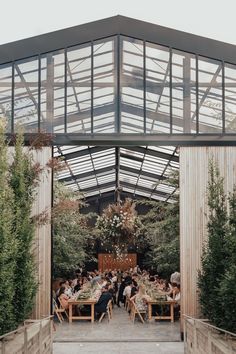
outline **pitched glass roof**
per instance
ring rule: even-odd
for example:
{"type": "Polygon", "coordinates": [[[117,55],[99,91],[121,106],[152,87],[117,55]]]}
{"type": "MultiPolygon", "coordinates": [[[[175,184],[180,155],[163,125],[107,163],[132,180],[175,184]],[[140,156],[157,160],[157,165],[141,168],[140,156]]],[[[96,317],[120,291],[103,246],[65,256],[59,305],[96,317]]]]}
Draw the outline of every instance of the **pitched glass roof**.
{"type": "Polygon", "coordinates": [[[53,133],[57,144],[83,144],[83,139],[92,144],[102,133],[104,141],[108,138],[134,135],[146,145],[149,137],[166,145],[170,144],[171,139],[195,142],[200,139],[212,139],[219,143],[219,135],[228,140],[227,135],[233,136],[230,141],[235,142],[236,124],[236,47],[234,46],[162,27],[118,16],[114,18],[96,22],[6,45],[0,46],[0,111],[0,115],[8,120],[8,133],[13,132],[17,125],[23,125],[26,133],[32,134],[41,131],[53,133]]]}
{"type": "Polygon", "coordinates": [[[168,146],[162,147],[147,146],[127,147],[121,147],[77,146],[63,146],[59,147],[54,147],[54,157],[63,156],[65,163],[65,168],[57,174],[58,180],[64,182],[69,188],[82,191],[87,199],[93,196],[101,197],[106,194],[114,195],[117,187],[121,188],[122,191],[138,196],[159,200],[165,200],[172,201],[175,192],[175,188],[166,183],[166,178],[173,171],[177,170],[179,166],[179,160],[177,148],[168,146]]]}

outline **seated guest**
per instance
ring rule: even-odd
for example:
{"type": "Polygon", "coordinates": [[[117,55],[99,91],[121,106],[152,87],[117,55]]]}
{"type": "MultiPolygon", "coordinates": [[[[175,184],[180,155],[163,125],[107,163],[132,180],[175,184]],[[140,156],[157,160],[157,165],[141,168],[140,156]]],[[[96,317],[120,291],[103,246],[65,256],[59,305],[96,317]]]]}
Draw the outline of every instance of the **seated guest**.
{"type": "Polygon", "coordinates": [[[109,291],[108,286],[103,286],[101,290],[102,292],[100,297],[98,301],[95,305],[95,313],[97,317],[101,315],[102,313],[106,312],[108,302],[112,299],[112,295],[109,291]]]}
{"type": "Polygon", "coordinates": [[[131,294],[131,289],[132,281],[133,280],[129,281],[125,284],[127,284],[123,292],[123,296],[124,300],[127,300],[125,299],[130,298],[131,294]]]}
{"type": "Polygon", "coordinates": [[[176,271],[175,273],[174,271],[173,275],[172,273],[170,279],[171,284],[175,283],[176,284],[180,284],[180,273],[176,271]]]}
{"type": "Polygon", "coordinates": [[[97,302],[98,301],[102,293],[102,290],[99,288],[97,288],[94,293],[93,296],[94,300],[95,298],[97,302]]]}
{"type": "Polygon", "coordinates": [[[101,283],[102,287],[106,286],[107,285],[107,281],[109,281],[109,278],[105,277],[107,276],[102,276],[101,278],[102,282],[101,283]]]}
{"type": "Polygon", "coordinates": [[[80,274],[79,273],[75,273],[72,281],[72,287],[75,287],[77,283],[77,281],[80,276],[80,274]]]}
{"type": "Polygon", "coordinates": [[[116,303],[116,293],[115,289],[114,284],[113,284],[110,282],[107,283],[108,290],[111,294],[112,295],[113,303],[113,304],[116,303]]]}
{"type": "Polygon", "coordinates": [[[150,301],[150,295],[149,297],[146,293],[146,289],[144,285],[142,283],[139,287],[137,294],[133,296],[130,300],[135,302],[136,306],[138,310],[143,312],[143,311],[147,312],[147,307],[148,309],[147,302],[149,299],[150,301]]]}
{"type": "Polygon", "coordinates": [[[95,275],[91,281],[91,284],[92,286],[97,284],[101,279],[101,275],[97,272],[99,271],[94,270],[96,271],[94,271],[95,275]]]}
{"type": "Polygon", "coordinates": [[[165,285],[165,280],[164,279],[160,279],[159,284],[159,290],[165,291],[166,283],[165,285]]]}
{"type": "Polygon", "coordinates": [[[65,293],[66,287],[64,286],[62,286],[59,291],[58,297],[60,301],[60,303],[62,307],[62,308],[67,309],[69,308],[69,306],[68,302],[69,298],[65,293]]]}
{"type": "MultiPolygon", "coordinates": [[[[171,299],[175,300],[175,296],[180,292],[180,285],[175,284],[177,283],[172,283],[171,289],[170,289],[168,293],[169,299],[171,299]]],[[[181,296],[179,295],[178,295],[179,297],[181,296]]]]}
{"type": "Polygon", "coordinates": [[[181,296],[180,289],[180,284],[176,284],[178,285],[174,288],[173,289],[173,298],[175,301],[176,302],[174,306],[174,315],[176,319],[179,319],[180,313],[180,300],[181,296]]]}
{"type": "Polygon", "coordinates": [[[66,280],[64,285],[65,285],[65,293],[70,299],[72,296],[72,289],[71,284],[72,286],[72,281],[70,280],[66,280]]]}
{"type": "Polygon", "coordinates": [[[173,297],[175,301],[179,304],[180,302],[180,284],[176,284],[178,285],[174,288],[173,289],[173,297]]]}
{"type": "Polygon", "coordinates": [[[124,273],[124,279],[126,284],[132,281],[132,277],[130,273],[129,272],[125,272],[127,273],[124,273]]]}
{"type": "Polygon", "coordinates": [[[56,297],[60,296],[59,295],[60,290],[62,286],[65,286],[65,280],[63,280],[59,282],[59,287],[56,292],[56,297]]]}
{"type": "Polygon", "coordinates": [[[131,286],[131,293],[130,297],[133,297],[138,291],[138,284],[134,279],[131,286]]]}
{"type": "Polygon", "coordinates": [[[75,286],[74,287],[74,292],[77,292],[81,289],[82,285],[82,279],[80,276],[77,280],[77,282],[75,286]]]}

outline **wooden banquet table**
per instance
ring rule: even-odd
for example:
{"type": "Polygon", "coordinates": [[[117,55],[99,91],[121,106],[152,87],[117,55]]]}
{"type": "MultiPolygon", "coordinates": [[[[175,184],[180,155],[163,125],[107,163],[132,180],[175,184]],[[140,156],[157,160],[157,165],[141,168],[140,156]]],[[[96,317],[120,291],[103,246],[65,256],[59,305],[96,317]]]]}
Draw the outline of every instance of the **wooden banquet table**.
{"type": "Polygon", "coordinates": [[[170,319],[173,324],[174,320],[174,305],[177,303],[173,300],[171,301],[155,300],[149,300],[147,301],[148,307],[148,320],[155,319],[159,320],[166,319],[170,319]],[[157,315],[152,316],[152,305],[169,306],[170,308],[170,315],[161,315],[163,316],[157,315]]]}
{"type": "Polygon", "coordinates": [[[94,309],[95,303],[98,301],[95,299],[83,299],[85,300],[79,299],[81,300],[70,299],[69,301],[68,299],[69,309],[69,323],[72,323],[73,320],[79,320],[77,319],[84,320],[91,320],[92,324],[94,321],[94,309]],[[75,305],[90,305],[91,307],[91,315],[89,316],[73,316],[73,306],[77,306],[75,305]]]}

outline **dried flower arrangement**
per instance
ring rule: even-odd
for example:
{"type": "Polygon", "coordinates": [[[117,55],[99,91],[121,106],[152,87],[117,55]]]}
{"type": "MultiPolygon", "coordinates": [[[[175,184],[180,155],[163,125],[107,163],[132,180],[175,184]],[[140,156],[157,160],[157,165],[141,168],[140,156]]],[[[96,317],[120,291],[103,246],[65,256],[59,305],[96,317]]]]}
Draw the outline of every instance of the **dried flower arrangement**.
{"type": "Polygon", "coordinates": [[[141,226],[141,222],[139,218],[135,209],[135,203],[131,199],[127,199],[122,203],[110,204],[103,212],[101,216],[98,217],[96,225],[100,232],[100,238],[101,242],[109,242],[113,247],[113,252],[117,254],[117,255],[126,252],[129,245],[135,245],[137,239],[140,233],[141,226]]]}

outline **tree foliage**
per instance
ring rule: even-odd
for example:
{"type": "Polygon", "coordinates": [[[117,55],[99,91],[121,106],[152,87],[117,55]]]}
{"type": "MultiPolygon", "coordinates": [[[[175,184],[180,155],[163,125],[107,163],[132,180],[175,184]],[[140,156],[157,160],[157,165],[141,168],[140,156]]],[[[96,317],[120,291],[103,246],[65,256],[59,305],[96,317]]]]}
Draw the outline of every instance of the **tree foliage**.
{"type": "Polygon", "coordinates": [[[14,293],[14,277],[16,269],[16,262],[17,246],[18,246],[13,229],[13,222],[14,218],[13,209],[13,192],[9,183],[9,173],[7,159],[8,161],[7,150],[8,146],[5,142],[4,129],[3,125],[0,123],[0,200],[0,208],[1,212],[0,223],[0,335],[8,331],[12,330],[15,326],[14,301],[13,303],[14,293]]]}
{"type": "Polygon", "coordinates": [[[200,303],[203,314],[215,325],[229,331],[236,332],[236,310],[235,306],[236,290],[236,189],[234,188],[233,193],[229,195],[228,200],[229,208],[227,208],[227,196],[224,190],[224,180],[221,176],[217,164],[211,161],[209,165],[208,199],[209,217],[207,228],[208,234],[208,239],[203,251],[202,262],[202,269],[199,273],[198,283],[200,291],[200,303]]]}
{"type": "Polygon", "coordinates": [[[224,191],[224,182],[220,174],[218,167],[212,160],[209,165],[208,199],[209,217],[207,226],[208,234],[208,241],[203,250],[202,263],[202,270],[199,274],[199,287],[201,291],[200,296],[200,302],[202,309],[203,315],[210,319],[214,323],[220,326],[219,320],[222,311],[221,308],[221,300],[218,295],[220,285],[225,269],[226,264],[225,241],[227,234],[227,200],[224,191]]]}
{"type": "MultiPolygon", "coordinates": [[[[143,226],[144,224],[143,232],[148,245],[148,249],[146,253],[145,261],[146,265],[155,270],[164,277],[168,278],[173,271],[179,271],[180,256],[179,251],[179,199],[177,193],[175,201],[171,203],[155,201],[142,201],[141,203],[150,207],[150,210],[142,218],[143,226]]],[[[178,189],[179,183],[178,174],[175,172],[170,175],[166,183],[178,189]]]]}
{"type": "Polygon", "coordinates": [[[22,131],[16,135],[14,152],[11,157],[8,145],[5,140],[5,130],[1,123],[0,130],[0,208],[1,212],[0,225],[0,330],[0,335],[14,329],[28,317],[32,312],[37,285],[35,278],[35,270],[32,252],[32,244],[34,236],[34,222],[31,216],[32,205],[35,197],[34,192],[40,172],[39,165],[35,165],[28,150],[24,152],[22,131]],[[11,163],[8,162],[10,157],[11,163]]]}
{"type": "Polygon", "coordinates": [[[228,233],[225,244],[226,262],[225,268],[225,272],[222,280],[220,284],[219,292],[218,296],[222,304],[222,311],[221,324],[222,328],[232,332],[236,333],[236,308],[235,304],[236,294],[236,187],[234,187],[233,193],[229,197],[229,218],[228,233]]]}
{"type": "Polygon", "coordinates": [[[10,169],[10,182],[13,192],[13,205],[14,217],[13,226],[15,235],[18,242],[17,253],[15,258],[16,262],[16,269],[14,283],[15,290],[14,297],[14,303],[15,317],[18,325],[32,313],[37,286],[35,274],[35,264],[32,252],[32,245],[35,233],[35,227],[33,219],[30,217],[35,196],[35,187],[36,187],[40,170],[38,164],[33,162],[32,155],[26,150],[24,150],[23,141],[23,134],[19,133],[17,137],[15,146],[14,159],[10,169]]]}
{"type": "Polygon", "coordinates": [[[83,200],[83,195],[79,192],[75,192],[67,188],[66,186],[59,182],[55,182],[54,187],[53,227],[53,253],[54,277],[66,277],[71,275],[75,269],[83,265],[87,261],[93,259],[93,248],[95,236],[95,229],[89,225],[90,218],[92,218],[93,214],[81,214],[81,208],[86,205],[83,200]]]}

